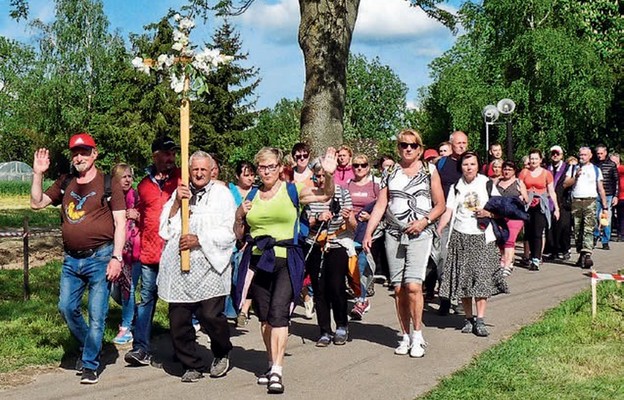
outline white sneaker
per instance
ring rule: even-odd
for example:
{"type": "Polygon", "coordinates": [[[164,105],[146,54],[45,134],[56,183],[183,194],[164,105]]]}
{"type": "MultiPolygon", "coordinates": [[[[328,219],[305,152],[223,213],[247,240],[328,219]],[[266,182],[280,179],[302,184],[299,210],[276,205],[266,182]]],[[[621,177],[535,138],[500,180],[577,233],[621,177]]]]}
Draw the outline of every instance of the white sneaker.
{"type": "Polygon", "coordinates": [[[399,341],[399,346],[394,350],[394,354],[397,355],[407,355],[410,351],[411,345],[409,336],[405,335],[401,341],[399,341]]]}
{"type": "Polygon", "coordinates": [[[425,341],[422,339],[415,341],[412,345],[409,353],[410,357],[419,358],[423,357],[425,354],[425,350],[427,345],[425,341]]]}

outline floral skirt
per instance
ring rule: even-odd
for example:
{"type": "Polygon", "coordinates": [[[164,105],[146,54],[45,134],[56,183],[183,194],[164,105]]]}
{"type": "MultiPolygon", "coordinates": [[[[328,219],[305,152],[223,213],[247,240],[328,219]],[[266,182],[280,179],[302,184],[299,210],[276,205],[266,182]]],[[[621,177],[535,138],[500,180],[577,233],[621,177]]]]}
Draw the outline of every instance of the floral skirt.
{"type": "Polygon", "coordinates": [[[454,230],[451,234],[448,246],[448,252],[444,267],[440,289],[440,297],[447,298],[453,301],[458,301],[463,298],[473,297],[478,298],[488,298],[497,294],[509,292],[500,264],[500,254],[495,242],[486,243],[484,234],[471,235],[458,232],[454,230]]]}

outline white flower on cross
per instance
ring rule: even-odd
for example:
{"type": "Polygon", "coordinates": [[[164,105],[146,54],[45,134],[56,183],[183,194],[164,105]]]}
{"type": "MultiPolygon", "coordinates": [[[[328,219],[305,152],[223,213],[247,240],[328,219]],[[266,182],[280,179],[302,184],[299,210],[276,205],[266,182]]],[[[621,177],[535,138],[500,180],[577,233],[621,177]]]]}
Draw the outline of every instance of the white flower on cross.
{"type": "Polygon", "coordinates": [[[197,54],[189,41],[190,32],[195,25],[191,18],[175,14],[173,18],[179,26],[173,32],[173,40],[172,49],[179,55],[160,54],[155,62],[150,59],[144,59],[138,56],[131,61],[134,68],[149,75],[151,69],[167,72],[171,82],[171,87],[175,92],[192,100],[206,92],[205,78],[217,69],[219,65],[232,61],[234,57],[221,54],[219,50],[205,48],[197,54]],[[188,91],[183,90],[186,76],[193,78],[188,91]],[[187,69],[191,68],[194,72],[187,69]]]}

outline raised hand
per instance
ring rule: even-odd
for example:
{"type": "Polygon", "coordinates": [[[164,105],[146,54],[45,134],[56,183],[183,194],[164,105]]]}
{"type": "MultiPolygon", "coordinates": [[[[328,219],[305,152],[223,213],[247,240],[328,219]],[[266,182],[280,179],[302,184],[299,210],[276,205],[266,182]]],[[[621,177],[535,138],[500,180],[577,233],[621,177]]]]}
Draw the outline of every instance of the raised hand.
{"type": "Polygon", "coordinates": [[[325,172],[329,174],[333,174],[337,167],[337,163],[336,150],[332,147],[328,147],[326,151],[325,155],[321,160],[321,164],[325,172]]]}
{"type": "Polygon", "coordinates": [[[45,148],[40,148],[34,153],[33,170],[34,174],[45,174],[49,168],[50,164],[49,154],[49,150],[45,148]]]}

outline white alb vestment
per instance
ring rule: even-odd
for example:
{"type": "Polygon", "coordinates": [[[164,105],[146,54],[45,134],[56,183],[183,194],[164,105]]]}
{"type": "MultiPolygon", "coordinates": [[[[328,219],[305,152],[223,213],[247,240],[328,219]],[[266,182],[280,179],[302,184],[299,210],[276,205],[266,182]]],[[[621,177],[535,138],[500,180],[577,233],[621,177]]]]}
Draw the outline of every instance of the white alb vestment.
{"type": "Polygon", "coordinates": [[[183,273],[180,267],[179,241],[181,234],[181,214],[180,210],[170,219],[169,214],[177,194],[177,189],[164,207],[161,215],[159,233],[166,242],[162,254],[157,281],[159,297],[169,303],[190,303],[230,294],[232,277],[230,261],[235,242],[235,235],[233,231],[236,207],[233,197],[225,186],[211,182],[206,187],[196,192],[190,201],[189,233],[197,235],[200,247],[190,250],[190,271],[183,273]]]}

